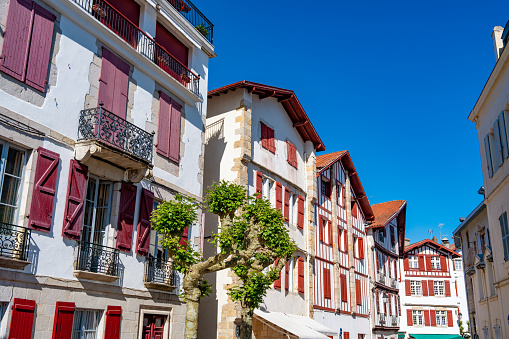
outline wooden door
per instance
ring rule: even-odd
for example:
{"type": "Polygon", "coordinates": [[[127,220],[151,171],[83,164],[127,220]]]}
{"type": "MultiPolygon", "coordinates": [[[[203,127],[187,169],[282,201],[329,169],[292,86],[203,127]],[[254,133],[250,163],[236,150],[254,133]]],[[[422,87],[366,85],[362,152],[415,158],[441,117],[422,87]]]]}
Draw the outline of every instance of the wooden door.
{"type": "Polygon", "coordinates": [[[142,339],[163,339],[165,319],[166,317],[163,315],[156,315],[144,314],[142,339]]]}

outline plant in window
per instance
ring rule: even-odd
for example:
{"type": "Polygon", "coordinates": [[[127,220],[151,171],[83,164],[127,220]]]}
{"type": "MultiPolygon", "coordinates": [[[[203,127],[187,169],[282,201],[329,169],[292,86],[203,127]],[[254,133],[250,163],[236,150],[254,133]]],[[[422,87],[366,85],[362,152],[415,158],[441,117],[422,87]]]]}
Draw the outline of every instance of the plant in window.
{"type": "Polygon", "coordinates": [[[199,32],[200,33],[205,37],[207,37],[209,34],[209,30],[211,29],[203,24],[198,24],[194,26],[199,32]]]}

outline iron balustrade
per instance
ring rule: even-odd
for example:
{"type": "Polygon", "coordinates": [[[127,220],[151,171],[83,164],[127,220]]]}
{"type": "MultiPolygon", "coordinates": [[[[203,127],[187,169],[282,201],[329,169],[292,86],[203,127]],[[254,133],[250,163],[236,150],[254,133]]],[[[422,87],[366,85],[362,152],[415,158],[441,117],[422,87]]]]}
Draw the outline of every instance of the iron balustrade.
{"type": "Polygon", "coordinates": [[[91,140],[95,139],[103,141],[110,145],[117,147],[130,154],[151,162],[153,149],[153,140],[154,134],[149,133],[116,115],[101,107],[82,110],[80,115],[78,131],[78,141],[83,140],[91,140]]]}
{"type": "Polygon", "coordinates": [[[75,269],[77,270],[104,274],[114,276],[118,276],[119,266],[119,250],[117,249],[87,242],[79,242],[79,243],[76,249],[77,253],[76,254],[75,269]]]}
{"type": "Polygon", "coordinates": [[[390,284],[392,288],[398,288],[398,283],[396,278],[392,278],[391,276],[390,280],[390,284]]]}
{"type": "Polygon", "coordinates": [[[166,261],[151,257],[147,257],[145,263],[145,272],[144,281],[147,282],[158,283],[165,284],[169,286],[177,286],[177,277],[175,272],[171,261],[166,261]]]}
{"type": "Polygon", "coordinates": [[[391,325],[395,327],[398,326],[399,326],[399,317],[396,315],[392,315],[391,318],[391,325]]]}
{"type": "Polygon", "coordinates": [[[197,8],[190,0],[165,0],[173,7],[188,21],[211,43],[213,43],[213,25],[197,8]]]}
{"type": "Polygon", "coordinates": [[[379,324],[383,324],[382,325],[386,323],[386,314],[383,313],[379,313],[379,324]]]}
{"type": "MultiPolygon", "coordinates": [[[[120,37],[140,53],[149,59],[193,93],[199,96],[199,81],[200,77],[190,70],[153,39],[112,6],[106,0],[71,0],[120,37]]],[[[184,1],[182,0],[169,0],[170,2],[175,1],[184,1]]]]}
{"type": "Polygon", "coordinates": [[[386,285],[386,278],[385,274],[381,272],[377,272],[378,276],[378,282],[383,284],[386,285]]]}
{"type": "Polygon", "coordinates": [[[31,235],[31,230],[27,228],[7,223],[0,222],[0,256],[5,257],[11,258],[23,261],[27,261],[28,257],[29,246],[31,235]]]}

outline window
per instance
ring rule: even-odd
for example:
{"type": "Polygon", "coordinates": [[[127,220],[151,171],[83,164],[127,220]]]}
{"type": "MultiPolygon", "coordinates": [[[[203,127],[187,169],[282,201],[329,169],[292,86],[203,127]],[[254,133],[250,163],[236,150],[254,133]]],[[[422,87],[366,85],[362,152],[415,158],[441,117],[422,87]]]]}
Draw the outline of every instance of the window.
{"type": "Polygon", "coordinates": [[[295,287],[294,285],[294,281],[295,267],[294,266],[295,264],[293,256],[289,261],[289,284],[288,282],[289,287],[289,291],[294,291],[295,287]]]}
{"type": "Polygon", "coordinates": [[[25,152],[12,147],[6,143],[4,144],[0,143],[0,216],[0,222],[15,224],[18,215],[19,199],[22,183],[22,176],[24,168],[25,158],[25,152]]]}
{"type": "Polygon", "coordinates": [[[263,189],[262,193],[263,197],[264,198],[268,200],[272,203],[271,196],[272,184],[272,180],[268,179],[269,178],[264,178],[263,181],[263,189]]]}
{"type": "Polygon", "coordinates": [[[164,333],[164,329],[166,321],[166,316],[159,314],[144,314],[143,321],[143,327],[142,338],[163,338],[164,333]]]}
{"type": "Polygon", "coordinates": [[[446,311],[444,310],[437,310],[436,313],[436,325],[439,326],[447,326],[447,322],[446,311]]]}
{"type": "Polygon", "coordinates": [[[379,238],[379,242],[384,243],[385,239],[385,229],[380,230],[378,232],[379,238]]]}
{"type": "Polygon", "coordinates": [[[484,139],[485,153],[488,176],[491,177],[493,176],[493,165],[491,153],[490,139],[490,135],[488,134],[487,134],[484,139]]]}
{"type": "Polygon", "coordinates": [[[81,240],[87,242],[99,245],[107,246],[108,235],[107,228],[110,222],[112,191],[113,191],[111,182],[100,180],[96,177],[90,176],[87,186],[87,190],[85,202],[84,216],[81,240]]]}
{"type": "Polygon", "coordinates": [[[422,326],[423,324],[423,311],[421,310],[412,310],[412,313],[413,325],[422,326]]]}
{"type": "Polygon", "coordinates": [[[421,296],[422,294],[422,286],[421,281],[416,281],[412,280],[410,283],[411,291],[411,295],[414,296],[421,296]]]}
{"type": "Polygon", "coordinates": [[[461,259],[458,259],[454,260],[454,269],[457,270],[461,271],[462,269],[462,263],[461,259]]]}
{"type": "Polygon", "coordinates": [[[3,318],[8,308],[8,303],[2,302],[0,302],[0,325],[1,323],[3,318]]]}
{"type": "Polygon", "coordinates": [[[419,267],[418,260],[418,256],[410,256],[408,257],[409,267],[411,269],[418,269],[419,267]]]}
{"type": "Polygon", "coordinates": [[[93,310],[76,310],[74,314],[73,325],[73,330],[72,339],[92,339],[96,338],[98,325],[101,317],[101,312],[93,310]]]}
{"type": "Polygon", "coordinates": [[[288,219],[289,224],[293,224],[295,221],[294,213],[295,209],[294,205],[296,202],[296,198],[295,200],[296,195],[295,195],[291,192],[289,192],[289,213],[288,211],[289,221],[288,219]]]}
{"type": "Polygon", "coordinates": [[[331,197],[331,185],[330,181],[324,180],[323,176],[321,180],[322,185],[321,188],[322,194],[329,198],[331,197]]]}
{"type": "Polygon", "coordinates": [[[445,281],[434,281],[434,295],[437,296],[443,296],[445,295],[444,282],[445,281]]]}
{"type": "Polygon", "coordinates": [[[504,257],[505,261],[509,261],[509,230],[507,216],[507,212],[505,212],[499,217],[500,227],[501,227],[502,241],[504,252],[504,257]]]}
{"type": "Polygon", "coordinates": [[[275,151],[274,130],[262,122],[261,123],[261,141],[262,147],[270,151],[270,152],[275,153],[275,151]]]}
{"type": "Polygon", "coordinates": [[[288,141],[287,142],[287,162],[292,166],[295,168],[297,168],[298,164],[297,159],[297,155],[296,148],[293,144],[288,141]]]}
{"type": "Polygon", "coordinates": [[[437,270],[441,269],[440,268],[440,257],[438,256],[431,256],[430,260],[431,262],[431,268],[437,270]]]}

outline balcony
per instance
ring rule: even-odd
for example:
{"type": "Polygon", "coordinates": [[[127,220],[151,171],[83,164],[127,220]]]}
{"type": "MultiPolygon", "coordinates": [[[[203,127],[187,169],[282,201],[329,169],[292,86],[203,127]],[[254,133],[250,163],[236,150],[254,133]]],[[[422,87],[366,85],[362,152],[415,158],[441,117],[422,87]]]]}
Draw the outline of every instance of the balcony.
{"type": "MultiPolygon", "coordinates": [[[[150,60],[194,94],[199,96],[199,76],[190,70],[167,51],[152,38],[130,21],[107,2],[103,0],[71,0],[87,12],[98,21],[104,25],[144,56],[150,60]]],[[[202,22],[199,16],[189,5],[189,16],[194,15],[195,22],[202,22]]],[[[168,0],[170,4],[174,2],[176,7],[178,7],[177,3],[184,3],[184,0],[168,0]]],[[[207,27],[202,23],[196,26],[199,31],[202,27],[207,27]]],[[[212,26],[210,26],[210,36],[211,38],[212,30],[212,26]]]]}
{"type": "Polygon", "coordinates": [[[191,1],[187,0],[166,0],[166,2],[176,9],[183,17],[197,29],[199,33],[203,35],[210,43],[213,43],[213,25],[197,8],[191,1]]]}
{"type": "Polygon", "coordinates": [[[85,162],[92,156],[126,169],[131,174],[130,180],[134,182],[138,182],[147,174],[147,170],[153,168],[151,163],[153,148],[153,140],[154,134],[149,133],[101,107],[81,110],[78,129],[78,141],[75,146],[77,160],[85,162]]]}
{"type": "Polygon", "coordinates": [[[119,275],[119,250],[114,248],[86,242],[80,242],[76,248],[76,255],[74,276],[80,279],[94,280],[104,282],[112,282],[118,279],[119,275]]]}
{"type": "Polygon", "coordinates": [[[393,288],[397,289],[399,288],[398,285],[399,285],[397,280],[396,278],[392,278],[391,276],[390,281],[390,287],[393,288]]]}
{"type": "Polygon", "coordinates": [[[377,277],[376,281],[381,284],[386,285],[387,285],[386,280],[386,276],[385,274],[381,272],[377,272],[377,277]]]}
{"type": "Polygon", "coordinates": [[[28,254],[31,235],[31,230],[21,226],[0,222],[0,267],[3,267],[12,269],[23,270],[31,262],[28,262],[28,254]]]}
{"type": "Polygon", "coordinates": [[[390,322],[390,326],[395,327],[399,327],[399,317],[396,315],[391,315],[390,317],[391,321],[390,322]]]}
{"type": "Polygon", "coordinates": [[[386,326],[386,314],[382,313],[379,313],[378,316],[378,322],[380,326],[386,326]]]}
{"type": "Polygon", "coordinates": [[[144,285],[148,289],[153,289],[166,291],[170,292],[174,290],[177,286],[177,276],[175,272],[172,267],[172,262],[168,261],[160,260],[156,258],[146,258],[145,265],[144,285]]]}

